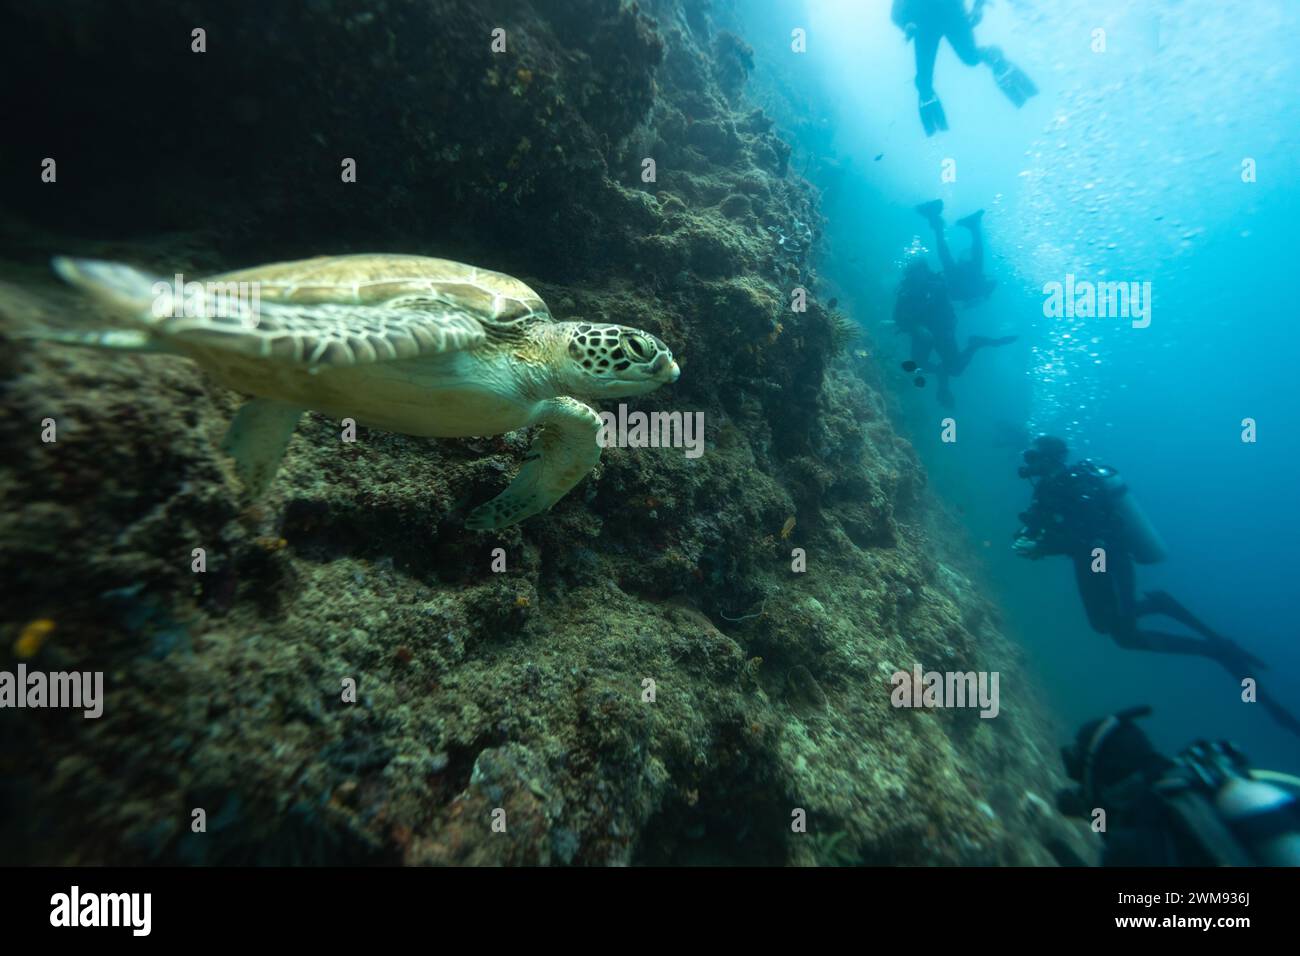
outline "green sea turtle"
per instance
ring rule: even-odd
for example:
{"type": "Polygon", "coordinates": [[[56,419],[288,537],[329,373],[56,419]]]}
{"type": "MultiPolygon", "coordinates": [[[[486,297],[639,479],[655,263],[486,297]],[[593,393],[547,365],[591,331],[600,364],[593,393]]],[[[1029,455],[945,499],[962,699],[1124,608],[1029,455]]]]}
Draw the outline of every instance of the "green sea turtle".
{"type": "Polygon", "coordinates": [[[55,272],[131,324],[131,329],[55,335],[59,341],[133,351],[158,351],[188,356],[223,385],[253,397],[238,412],[222,442],[245,486],[256,495],[270,483],[304,409],[398,433],[427,437],[487,436],[535,425],[542,426],[516,478],[500,495],[475,509],[465,523],[473,529],[502,528],[549,508],[592,470],[600,456],[600,416],[583,401],[641,394],[677,380],[680,371],[668,348],[651,334],[626,326],[555,321],[539,295],[516,278],[452,261],[408,255],[375,254],[326,257],[267,265],[220,275],[200,284],[175,284],[117,262],[55,258],[55,272]]]}

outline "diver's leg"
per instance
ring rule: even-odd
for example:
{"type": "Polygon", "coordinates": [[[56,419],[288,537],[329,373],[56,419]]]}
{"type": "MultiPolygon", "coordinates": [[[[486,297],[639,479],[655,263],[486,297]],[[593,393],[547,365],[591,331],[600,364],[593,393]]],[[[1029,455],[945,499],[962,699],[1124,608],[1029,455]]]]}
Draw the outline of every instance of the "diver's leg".
{"type": "Polygon", "coordinates": [[[1137,604],[1136,616],[1159,615],[1173,619],[1202,635],[1208,643],[1217,649],[1217,654],[1240,664],[1244,664],[1256,670],[1268,670],[1267,664],[1229,639],[1211,629],[1188,609],[1167,592],[1160,590],[1147,591],[1144,599],[1137,604]]]}
{"type": "Polygon", "coordinates": [[[935,350],[940,359],[941,365],[946,375],[953,377],[959,376],[964,370],[968,360],[963,352],[958,349],[954,332],[950,329],[935,337],[935,350]]]}
{"type": "Polygon", "coordinates": [[[1169,617],[1182,623],[1208,638],[1219,636],[1171,595],[1163,590],[1147,591],[1139,606],[1138,614],[1143,615],[1157,614],[1169,617]]]}
{"type": "Polygon", "coordinates": [[[949,381],[950,377],[946,368],[941,366],[937,374],[938,378],[938,387],[936,395],[937,399],[942,407],[949,409],[953,408],[955,404],[955,400],[950,390],[949,381]]]}
{"type": "Polygon", "coordinates": [[[950,378],[960,373],[960,369],[953,371],[953,364],[957,360],[955,340],[950,330],[943,334],[935,336],[935,352],[939,359],[939,364],[936,375],[938,380],[937,399],[943,408],[954,408],[955,401],[950,389],[950,378]]]}
{"type": "Polygon", "coordinates": [[[1214,654],[1211,644],[1205,640],[1187,635],[1180,635],[1157,631],[1141,630],[1137,628],[1135,622],[1131,621],[1118,627],[1112,634],[1117,643],[1126,649],[1143,650],[1157,653],[1174,654],[1205,657],[1217,661],[1229,671],[1234,673],[1234,668],[1214,654]]]}
{"type": "Polygon", "coordinates": [[[928,27],[924,27],[919,30],[914,39],[916,70],[915,84],[922,100],[934,97],[933,74],[938,47],[943,34],[928,27]]]}
{"type": "Polygon", "coordinates": [[[916,68],[915,84],[918,91],[918,111],[925,135],[929,137],[940,131],[947,131],[948,125],[942,105],[933,88],[933,73],[938,48],[942,35],[942,28],[930,23],[921,27],[914,37],[916,68]]]}
{"type": "MultiPolygon", "coordinates": [[[[1155,652],[1201,656],[1215,660],[1235,676],[1245,676],[1253,660],[1232,642],[1206,631],[1205,638],[1138,629],[1138,617],[1158,613],[1179,619],[1177,614],[1169,614],[1171,609],[1186,610],[1162,592],[1152,592],[1140,601],[1136,595],[1136,573],[1134,559],[1121,547],[1107,547],[1108,571],[1115,583],[1120,617],[1116,640],[1124,647],[1155,652]],[[1162,595],[1169,600],[1161,601],[1162,595]]],[[[1188,612],[1186,618],[1194,620],[1188,612]]]]}
{"type": "Polygon", "coordinates": [[[974,344],[968,344],[965,349],[955,353],[950,361],[945,362],[945,367],[954,376],[958,376],[962,374],[969,364],[974,353],[978,350],[979,346],[974,344]]]}
{"type": "Polygon", "coordinates": [[[1106,550],[1107,569],[1104,573],[1112,584],[1115,603],[1114,638],[1122,647],[1158,652],[1208,656],[1209,647],[1206,642],[1189,636],[1167,634],[1163,632],[1143,631],[1138,628],[1138,619],[1143,602],[1139,601],[1136,594],[1136,569],[1131,556],[1121,547],[1112,547],[1111,543],[1102,543],[1106,550]]]}
{"type": "Polygon", "coordinates": [[[1007,336],[999,338],[991,338],[980,336],[970,336],[966,347],[956,356],[949,367],[953,375],[959,375],[965,370],[976,352],[985,347],[999,347],[1011,344],[1017,340],[1019,336],[1007,336]]]}
{"type": "Polygon", "coordinates": [[[1138,601],[1136,594],[1136,570],[1131,556],[1120,547],[1105,542],[1107,570],[1098,575],[1106,577],[1111,584],[1114,603],[1114,612],[1112,636],[1120,646],[1130,649],[1166,653],[1213,657],[1210,642],[1190,636],[1138,629],[1138,616],[1147,613],[1148,601],[1138,601]]]}
{"type": "Polygon", "coordinates": [[[1112,542],[1103,542],[1107,563],[1107,573],[1111,576],[1116,596],[1118,610],[1122,619],[1130,622],[1136,629],[1138,600],[1136,588],[1136,566],[1130,554],[1121,547],[1114,546],[1112,542]]]}
{"type": "Polygon", "coordinates": [[[966,12],[964,3],[949,3],[949,9],[943,18],[944,32],[954,52],[963,63],[969,66],[975,66],[987,61],[986,50],[977,46],[972,26],[966,12]]]}
{"type": "Polygon", "coordinates": [[[935,234],[936,250],[945,273],[951,276],[957,265],[946,241],[945,230],[942,219],[934,216],[930,221],[935,234]]]}
{"type": "Polygon", "coordinates": [[[984,258],[984,246],[981,227],[978,219],[966,217],[960,222],[967,227],[971,235],[970,256],[970,264],[975,273],[981,274],[984,258]]]}
{"type": "Polygon", "coordinates": [[[911,333],[911,359],[919,367],[923,369],[927,366],[928,360],[934,345],[933,335],[923,327],[919,327],[911,333]]]}
{"type": "Polygon", "coordinates": [[[1090,627],[1097,633],[1113,635],[1117,627],[1118,607],[1113,587],[1106,574],[1091,571],[1091,555],[1076,555],[1073,559],[1076,584],[1090,627]]]}
{"type": "Polygon", "coordinates": [[[931,27],[925,27],[914,37],[917,72],[915,81],[918,91],[918,112],[925,135],[929,137],[940,131],[947,131],[948,125],[942,105],[933,88],[933,71],[941,32],[931,27]]]}

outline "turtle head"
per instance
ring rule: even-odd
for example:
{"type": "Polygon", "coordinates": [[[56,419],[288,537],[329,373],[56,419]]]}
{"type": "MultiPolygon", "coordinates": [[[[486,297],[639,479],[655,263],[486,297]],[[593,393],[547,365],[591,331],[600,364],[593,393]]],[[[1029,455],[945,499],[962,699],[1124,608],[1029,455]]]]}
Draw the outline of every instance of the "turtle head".
{"type": "Polygon", "coordinates": [[[564,384],[576,394],[594,399],[621,397],[645,393],[678,380],[680,370],[667,346],[652,334],[627,326],[574,323],[569,326],[565,350],[569,360],[565,365],[564,384]]]}

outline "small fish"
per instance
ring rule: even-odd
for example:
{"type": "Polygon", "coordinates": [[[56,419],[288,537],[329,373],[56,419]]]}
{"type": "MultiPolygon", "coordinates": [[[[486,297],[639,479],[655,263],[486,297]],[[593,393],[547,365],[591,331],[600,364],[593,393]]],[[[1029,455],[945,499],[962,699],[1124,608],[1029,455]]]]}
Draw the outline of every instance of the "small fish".
{"type": "Polygon", "coordinates": [[[781,530],[780,535],[781,539],[788,539],[796,524],[796,517],[792,515],[785,522],[781,530]]]}
{"type": "Polygon", "coordinates": [[[901,366],[904,371],[908,373],[915,372],[918,368],[918,364],[914,361],[908,360],[903,362],[901,366]]]}
{"type": "Polygon", "coordinates": [[[857,349],[854,354],[861,359],[865,359],[869,358],[869,352],[862,349],[857,349]]]}
{"type": "Polygon", "coordinates": [[[874,161],[878,162],[883,158],[884,154],[883,152],[878,154],[874,157],[874,161]]]}
{"type": "Polygon", "coordinates": [[[25,626],[13,647],[15,655],[20,659],[30,659],[35,656],[55,629],[55,622],[45,618],[32,621],[25,626]]]}

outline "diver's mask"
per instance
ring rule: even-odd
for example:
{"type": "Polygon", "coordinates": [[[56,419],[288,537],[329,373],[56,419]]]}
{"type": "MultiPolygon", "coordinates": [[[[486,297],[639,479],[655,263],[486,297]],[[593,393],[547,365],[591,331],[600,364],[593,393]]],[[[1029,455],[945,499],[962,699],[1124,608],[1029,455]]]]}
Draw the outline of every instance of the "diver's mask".
{"type": "Polygon", "coordinates": [[[1023,479],[1041,476],[1041,465],[1043,458],[1042,454],[1034,448],[1030,448],[1025,450],[1023,454],[1024,464],[1018,468],[1018,476],[1023,479]]]}
{"type": "Polygon", "coordinates": [[[1045,476],[1063,465],[1068,453],[1067,447],[1061,439],[1046,435],[1040,435],[1022,454],[1024,464],[1018,468],[1018,476],[1025,479],[1045,476]]]}

